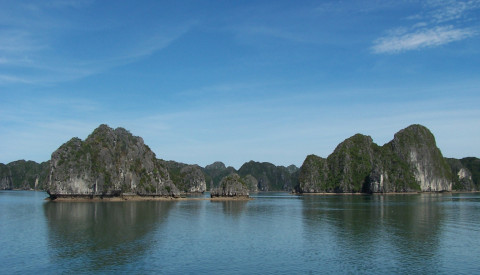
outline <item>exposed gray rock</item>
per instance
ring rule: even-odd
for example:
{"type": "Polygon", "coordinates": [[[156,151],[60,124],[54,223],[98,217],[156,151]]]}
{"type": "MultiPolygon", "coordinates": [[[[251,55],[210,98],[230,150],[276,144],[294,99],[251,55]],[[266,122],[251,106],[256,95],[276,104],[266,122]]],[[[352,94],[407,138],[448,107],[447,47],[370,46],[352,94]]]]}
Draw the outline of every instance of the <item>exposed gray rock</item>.
{"type": "Polygon", "coordinates": [[[168,196],[179,196],[179,191],[170,179],[167,169],[155,158],[155,154],[144,143],[142,138],[134,136],[122,128],[113,129],[105,125],[101,125],[84,141],[74,138],[64,144],[52,154],[50,175],[47,190],[52,198],[60,196],[92,196],[96,195],[105,196],[116,196],[122,194],[127,194],[168,196]]]}
{"type": "Polygon", "coordinates": [[[190,165],[178,162],[172,161],[161,161],[167,169],[169,173],[171,179],[181,192],[188,193],[202,193],[206,191],[206,181],[204,173],[202,172],[202,168],[197,165],[190,165]]]}
{"type": "Polygon", "coordinates": [[[243,164],[239,170],[238,169],[238,174],[243,177],[247,175],[251,175],[257,179],[258,183],[258,189],[261,191],[291,191],[297,184],[297,178],[294,174],[296,171],[295,166],[291,166],[289,168],[282,166],[275,166],[274,164],[266,162],[260,162],[250,161],[243,164]]]}
{"type": "Polygon", "coordinates": [[[18,160],[18,161],[11,162],[6,165],[4,164],[0,164],[0,190],[10,190],[14,189],[29,190],[42,190],[47,181],[49,172],[49,162],[37,163],[33,161],[18,160]]]}
{"type": "Polygon", "coordinates": [[[253,176],[249,174],[242,178],[243,180],[246,184],[249,191],[255,193],[259,191],[258,188],[258,180],[253,176]]]}
{"type": "Polygon", "coordinates": [[[184,184],[188,187],[187,192],[194,193],[202,193],[206,191],[206,181],[204,175],[201,170],[197,165],[190,165],[183,167],[180,171],[180,173],[183,179],[184,184]]]}
{"type": "Polygon", "coordinates": [[[220,182],[224,177],[237,172],[236,169],[230,166],[226,167],[224,163],[218,161],[206,166],[203,170],[207,184],[207,190],[211,190],[219,186],[220,182]]]}
{"type": "Polygon", "coordinates": [[[412,125],[397,133],[392,141],[381,147],[372,142],[371,137],[358,134],[351,137],[339,144],[333,153],[325,159],[312,155],[308,156],[300,169],[299,180],[296,191],[303,193],[323,192],[354,193],[360,192],[371,193],[402,192],[431,191],[452,191],[452,179],[450,169],[437,146],[434,137],[428,129],[419,125],[412,125]]]}
{"type": "Polygon", "coordinates": [[[306,193],[334,192],[334,186],[330,184],[328,180],[329,174],[329,170],[327,160],[318,156],[312,154],[312,155],[307,156],[303,164],[300,169],[299,176],[299,184],[295,192],[306,193]]]}
{"type": "Polygon", "coordinates": [[[228,176],[224,177],[220,183],[219,187],[216,188],[211,191],[211,198],[220,197],[234,197],[238,198],[249,197],[249,193],[247,185],[240,177],[238,174],[235,173],[228,176]]]}
{"type": "Polygon", "coordinates": [[[450,167],[452,172],[452,181],[454,182],[452,188],[453,190],[462,191],[473,191],[477,189],[475,184],[473,180],[472,172],[465,166],[462,164],[461,160],[450,158],[445,158],[450,167]]]}
{"type": "Polygon", "coordinates": [[[205,169],[208,170],[225,170],[227,168],[223,162],[218,161],[216,162],[215,162],[211,164],[206,166],[205,169]]]}
{"type": "Polygon", "coordinates": [[[452,191],[451,171],[441,152],[436,145],[435,139],[433,135],[426,127],[419,125],[412,125],[395,134],[394,138],[390,143],[392,149],[400,158],[408,163],[413,171],[416,179],[420,186],[422,191],[452,191]]]}

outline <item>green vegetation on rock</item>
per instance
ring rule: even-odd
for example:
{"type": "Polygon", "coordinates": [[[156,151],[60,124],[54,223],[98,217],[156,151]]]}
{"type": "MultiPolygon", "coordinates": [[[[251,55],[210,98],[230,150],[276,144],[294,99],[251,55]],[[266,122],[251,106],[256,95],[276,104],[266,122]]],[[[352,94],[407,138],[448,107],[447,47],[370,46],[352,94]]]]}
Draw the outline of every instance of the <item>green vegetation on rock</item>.
{"type": "Polygon", "coordinates": [[[460,160],[460,161],[466,169],[467,168],[471,173],[473,182],[476,186],[476,190],[480,190],[480,159],[473,157],[467,157],[460,160]]]}
{"type": "Polygon", "coordinates": [[[202,169],[207,183],[207,189],[210,190],[219,186],[221,180],[225,177],[233,173],[237,172],[232,166],[226,167],[224,163],[220,162],[217,161],[209,165],[202,169]]]}
{"type": "Polygon", "coordinates": [[[446,160],[449,165],[451,169],[451,173],[453,184],[452,189],[459,191],[467,191],[480,190],[480,159],[473,157],[466,157],[468,158],[459,159],[447,158],[446,160]]]}
{"type": "Polygon", "coordinates": [[[223,178],[220,183],[218,187],[213,189],[211,192],[211,198],[218,197],[249,197],[249,193],[247,184],[238,174],[234,173],[223,178]]]}
{"type": "Polygon", "coordinates": [[[452,191],[452,174],[449,166],[436,146],[434,136],[426,127],[419,125],[412,125],[398,132],[392,141],[381,147],[374,143],[371,137],[359,134],[354,135],[338,145],[332,154],[325,159],[312,155],[307,157],[300,170],[299,183],[296,188],[297,192],[307,193],[318,192],[359,193],[357,192],[374,193],[401,192],[430,191],[452,191]]]}
{"type": "Polygon", "coordinates": [[[274,165],[270,163],[250,161],[242,165],[238,171],[232,167],[227,167],[221,162],[216,162],[203,168],[199,166],[158,159],[148,146],[144,144],[143,139],[135,136],[123,128],[112,129],[106,125],[101,125],[84,140],[73,138],[61,146],[53,153],[50,161],[41,163],[22,160],[0,165],[0,189],[46,190],[53,196],[85,195],[90,196],[117,196],[125,193],[143,195],[177,196],[181,193],[199,192],[222,189],[227,182],[238,182],[249,192],[268,191],[293,191],[303,193],[327,192],[334,193],[373,193],[464,190],[465,191],[480,190],[480,159],[472,157],[460,159],[445,159],[436,145],[434,136],[426,127],[419,125],[412,125],[395,134],[393,140],[381,146],[376,145],[370,136],[357,134],[347,139],[338,145],[332,154],[325,158],[312,155],[307,156],[300,169],[293,165],[287,167],[274,165]]]}
{"type": "Polygon", "coordinates": [[[240,169],[238,170],[238,174],[243,177],[250,175],[255,178],[258,182],[258,191],[291,191],[296,186],[298,181],[296,176],[294,176],[296,171],[295,166],[289,166],[289,168],[282,166],[276,166],[270,163],[266,162],[259,162],[251,161],[242,165],[240,169]]]}
{"type": "Polygon", "coordinates": [[[51,178],[46,189],[52,197],[68,195],[87,195],[116,196],[126,192],[140,195],[176,196],[180,193],[170,179],[166,167],[156,159],[155,155],[148,146],[144,145],[142,138],[134,136],[123,128],[112,129],[106,125],[101,125],[84,141],[74,138],[64,144],[52,154],[51,165],[51,178]]]}
{"type": "Polygon", "coordinates": [[[171,179],[181,192],[190,193],[202,193],[206,191],[207,187],[205,175],[202,171],[201,167],[197,165],[190,165],[173,161],[163,161],[163,162],[169,173],[171,179]]]}
{"type": "Polygon", "coordinates": [[[42,190],[48,179],[49,172],[50,162],[37,163],[33,161],[18,160],[18,161],[11,162],[6,165],[4,164],[0,164],[0,190],[11,190],[15,189],[28,190],[42,190]]]}

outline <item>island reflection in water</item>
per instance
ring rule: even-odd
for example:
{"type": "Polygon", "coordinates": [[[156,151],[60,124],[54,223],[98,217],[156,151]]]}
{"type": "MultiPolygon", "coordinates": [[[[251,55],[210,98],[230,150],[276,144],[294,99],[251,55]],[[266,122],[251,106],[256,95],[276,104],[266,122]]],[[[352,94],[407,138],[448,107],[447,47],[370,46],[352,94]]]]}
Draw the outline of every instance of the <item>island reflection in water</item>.
{"type": "Polygon", "coordinates": [[[109,269],[114,271],[116,266],[121,266],[127,263],[139,261],[155,242],[161,241],[161,239],[152,237],[153,231],[167,219],[170,210],[176,202],[143,202],[49,202],[44,204],[44,211],[49,229],[48,234],[50,256],[54,258],[51,262],[69,262],[66,268],[70,271],[92,271],[109,269]]]}
{"type": "MultiPolygon", "coordinates": [[[[43,253],[47,265],[55,269],[55,273],[77,272],[88,273],[180,274],[187,273],[217,274],[250,273],[324,273],[336,274],[341,273],[398,274],[477,273],[479,266],[477,259],[480,251],[480,194],[340,195],[295,196],[286,193],[253,193],[254,201],[207,201],[131,202],[45,203],[39,204],[44,213],[45,227],[44,233],[48,244],[43,253]]],[[[42,224],[42,219],[36,223],[42,224]]]]}
{"type": "Polygon", "coordinates": [[[439,194],[410,194],[406,195],[346,195],[315,197],[306,196],[303,202],[303,211],[305,228],[304,237],[309,240],[311,261],[319,261],[331,265],[339,264],[339,271],[379,273],[401,272],[401,267],[408,266],[417,266],[422,268],[420,272],[438,272],[439,265],[435,262],[441,236],[441,229],[443,221],[443,210],[441,202],[446,196],[439,194]],[[392,266],[397,266],[399,270],[392,270],[392,266]],[[326,251],[321,248],[330,247],[326,251]],[[340,257],[344,261],[337,261],[340,257]]]}

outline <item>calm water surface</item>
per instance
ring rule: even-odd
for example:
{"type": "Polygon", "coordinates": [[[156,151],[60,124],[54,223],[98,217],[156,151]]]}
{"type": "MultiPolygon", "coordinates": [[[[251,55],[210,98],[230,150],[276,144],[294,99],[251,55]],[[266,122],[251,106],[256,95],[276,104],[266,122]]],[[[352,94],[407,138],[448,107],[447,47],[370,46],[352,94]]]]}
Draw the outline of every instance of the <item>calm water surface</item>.
{"type": "Polygon", "coordinates": [[[0,191],[0,274],[25,273],[115,273],[209,274],[256,273],[268,274],[319,273],[430,274],[471,274],[480,272],[480,194],[429,194],[373,196],[360,195],[296,196],[284,193],[261,193],[254,195],[255,200],[246,202],[236,201],[221,202],[205,201],[111,202],[46,202],[44,192],[0,191]]]}

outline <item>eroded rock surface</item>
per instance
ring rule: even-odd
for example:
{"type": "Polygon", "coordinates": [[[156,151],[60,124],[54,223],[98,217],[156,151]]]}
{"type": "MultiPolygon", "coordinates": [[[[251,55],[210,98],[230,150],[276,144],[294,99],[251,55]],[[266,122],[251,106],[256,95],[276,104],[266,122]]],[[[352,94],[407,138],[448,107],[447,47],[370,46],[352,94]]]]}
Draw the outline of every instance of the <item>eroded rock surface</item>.
{"type": "Polygon", "coordinates": [[[434,136],[426,127],[419,125],[412,125],[395,134],[394,140],[380,147],[368,136],[357,134],[347,139],[336,147],[333,153],[326,159],[313,155],[308,156],[300,169],[299,180],[296,191],[303,193],[327,192],[350,193],[356,193],[360,192],[371,193],[434,191],[452,191],[452,174],[449,166],[436,145],[434,136]]]}
{"type": "Polygon", "coordinates": [[[155,155],[140,137],[133,136],[130,132],[122,128],[113,129],[105,125],[101,125],[84,141],[74,138],[64,144],[52,154],[49,180],[46,190],[51,197],[62,196],[94,195],[111,196],[126,194],[168,196],[179,196],[179,191],[170,179],[167,169],[156,159],[155,155]]]}
{"type": "Polygon", "coordinates": [[[220,183],[219,187],[216,188],[211,191],[211,198],[220,197],[228,197],[245,198],[249,198],[249,193],[247,185],[241,178],[238,174],[234,173],[230,175],[225,177],[224,177],[220,183]]]}

